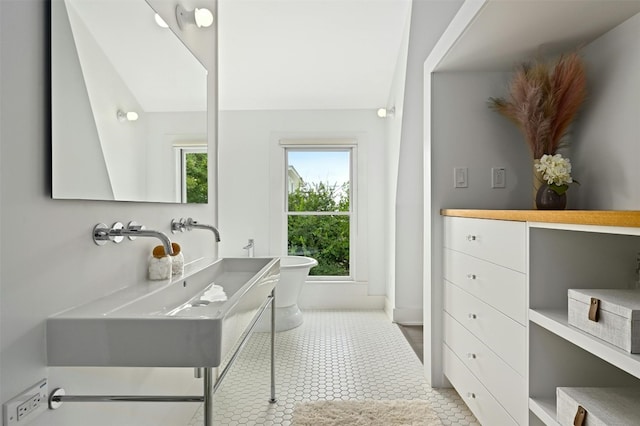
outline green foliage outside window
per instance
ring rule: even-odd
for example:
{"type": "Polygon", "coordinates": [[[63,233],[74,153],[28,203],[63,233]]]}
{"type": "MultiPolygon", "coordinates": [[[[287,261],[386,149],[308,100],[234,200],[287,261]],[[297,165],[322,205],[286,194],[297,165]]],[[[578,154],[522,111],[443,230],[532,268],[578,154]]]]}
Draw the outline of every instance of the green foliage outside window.
{"type": "MultiPolygon", "coordinates": [[[[323,276],[349,276],[349,243],[350,215],[288,215],[288,251],[289,255],[307,256],[315,258],[319,264],[310,270],[310,275],[323,276]]],[[[349,188],[348,183],[339,186],[322,183],[316,184],[306,184],[288,194],[289,212],[349,212],[349,188]]]]}
{"type": "Polygon", "coordinates": [[[208,157],[206,152],[204,153],[186,153],[186,181],[187,203],[208,203],[208,186],[207,182],[208,176],[208,157]]]}

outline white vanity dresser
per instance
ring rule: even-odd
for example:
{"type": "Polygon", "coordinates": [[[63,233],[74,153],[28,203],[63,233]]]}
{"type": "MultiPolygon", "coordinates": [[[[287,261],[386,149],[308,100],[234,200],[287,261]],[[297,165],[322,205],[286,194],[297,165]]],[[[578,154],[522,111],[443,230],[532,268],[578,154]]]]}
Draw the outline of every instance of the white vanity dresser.
{"type": "Polygon", "coordinates": [[[444,230],[443,265],[444,305],[443,320],[443,372],[483,425],[557,425],[555,395],[557,386],[585,387],[640,386],[640,355],[631,354],[567,325],[567,289],[572,288],[628,288],[636,279],[637,256],[640,251],[640,211],[443,210],[444,230]]]}

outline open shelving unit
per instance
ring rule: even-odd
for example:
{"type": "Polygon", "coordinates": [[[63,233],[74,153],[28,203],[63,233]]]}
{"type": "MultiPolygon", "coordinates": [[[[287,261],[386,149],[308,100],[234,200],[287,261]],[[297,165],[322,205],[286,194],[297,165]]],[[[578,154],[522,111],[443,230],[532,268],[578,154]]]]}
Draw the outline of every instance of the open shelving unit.
{"type": "Polygon", "coordinates": [[[556,411],[555,388],[559,386],[596,387],[640,386],[640,355],[630,353],[569,325],[567,317],[567,290],[571,288],[628,288],[634,280],[635,257],[640,250],[640,239],[637,228],[572,224],[554,224],[534,223],[529,225],[529,409],[536,418],[530,417],[530,424],[556,425],[556,411]]]}
{"type": "Polygon", "coordinates": [[[616,367],[636,377],[640,378],[640,354],[632,354],[625,351],[600,339],[594,337],[568,324],[567,315],[567,310],[529,310],[529,320],[536,324],[561,337],[571,343],[595,355],[616,367]]]}
{"type": "MultiPolygon", "coordinates": [[[[596,356],[602,360],[635,377],[640,379],[640,354],[631,354],[617,347],[569,325],[567,318],[567,311],[559,309],[546,310],[542,309],[538,310],[529,310],[529,321],[539,326],[580,348],[596,356]]],[[[559,425],[556,420],[556,403],[555,398],[529,398],[529,410],[534,414],[546,425],[559,425]]]]}
{"type": "Polygon", "coordinates": [[[529,398],[529,407],[530,411],[538,417],[545,425],[552,426],[561,426],[556,420],[556,403],[555,399],[544,398],[537,399],[533,398],[529,398]]]}

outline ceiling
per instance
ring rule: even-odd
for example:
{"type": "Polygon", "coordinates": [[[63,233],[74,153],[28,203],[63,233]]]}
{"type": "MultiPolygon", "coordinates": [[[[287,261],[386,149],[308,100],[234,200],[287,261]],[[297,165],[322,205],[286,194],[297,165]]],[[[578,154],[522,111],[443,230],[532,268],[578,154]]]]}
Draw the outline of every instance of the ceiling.
{"type": "MultiPolygon", "coordinates": [[[[411,0],[218,0],[219,109],[226,110],[375,109],[386,105],[411,7],[411,0]]],[[[145,111],[195,111],[204,109],[206,103],[205,70],[170,30],[158,27],[153,20],[154,10],[143,0],[65,0],[68,6],[77,11],[86,26],[145,111]]]]}
{"type": "Polygon", "coordinates": [[[587,44],[640,11],[640,0],[584,0],[552,1],[530,0],[507,1],[493,0],[486,3],[451,49],[437,66],[437,71],[502,70],[511,70],[515,64],[530,58],[550,56],[570,51],[587,44]]]}
{"type": "MultiPolygon", "coordinates": [[[[218,0],[219,109],[227,110],[375,109],[386,105],[399,53],[411,10],[411,0],[218,0]]],[[[153,11],[144,0],[65,0],[83,17],[91,33],[146,111],[180,110],[188,111],[203,110],[206,104],[205,70],[170,30],[159,28],[153,21],[153,11]]],[[[438,66],[438,70],[510,69],[515,61],[543,52],[552,53],[589,41],[640,10],[640,0],[585,0],[576,8],[574,2],[520,1],[489,1],[474,22],[472,36],[460,38],[438,66]],[[540,29],[540,21],[548,24],[540,29]]],[[[443,19],[434,11],[420,24],[428,26],[430,20],[443,19]]]]}
{"type": "Polygon", "coordinates": [[[378,108],[386,104],[411,7],[411,0],[220,0],[218,6],[219,44],[219,105],[221,110],[360,109],[378,108]]]}

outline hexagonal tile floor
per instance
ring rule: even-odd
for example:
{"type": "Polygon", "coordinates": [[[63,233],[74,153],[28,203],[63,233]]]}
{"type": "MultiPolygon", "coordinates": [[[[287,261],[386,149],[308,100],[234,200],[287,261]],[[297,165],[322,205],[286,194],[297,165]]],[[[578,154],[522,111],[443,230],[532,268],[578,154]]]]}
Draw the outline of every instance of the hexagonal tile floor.
{"type": "MultiPolygon", "coordinates": [[[[307,401],[345,399],[419,399],[428,400],[444,425],[458,426],[479,425],[454,389],[432,389],[424,378],[422,364],[397,326],[381,311],[304,311],[304,324],[295,329],[278,333],[276,339],[276,392],[278,401],[273,405],[268,402],[270,391],[270,333],[254,333],[214,396],[214,425],[290,425],[295,404],[307,401]]],[[[203,410],[200,406],[188,426],[203,426],[203,410]]]]}

